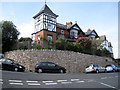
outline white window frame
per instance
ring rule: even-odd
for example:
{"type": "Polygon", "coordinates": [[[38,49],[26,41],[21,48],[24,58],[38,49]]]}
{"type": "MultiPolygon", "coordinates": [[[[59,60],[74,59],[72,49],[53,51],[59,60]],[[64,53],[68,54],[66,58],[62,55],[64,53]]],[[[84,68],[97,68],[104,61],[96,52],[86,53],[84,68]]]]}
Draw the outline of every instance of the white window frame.
{"type": "Polygon", "coordinates": [[[79,38],[76,36],[78,36],[76,31],[75,33],[74,31],[75,38],[79,38]]]}
{"type": "Polygon", "coordinates": [[[64,34],[64,30],[61,30],[61,34],[65,35],[64,34]]]}

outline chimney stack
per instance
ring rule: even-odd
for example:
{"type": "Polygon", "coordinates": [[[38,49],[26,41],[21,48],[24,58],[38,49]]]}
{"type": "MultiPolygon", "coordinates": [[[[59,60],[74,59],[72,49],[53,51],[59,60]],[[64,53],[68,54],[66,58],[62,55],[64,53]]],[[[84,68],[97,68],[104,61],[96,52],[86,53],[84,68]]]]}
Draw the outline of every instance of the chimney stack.
{"type": "Polygon", "coordinates": [[[71,26],[72,24],[72,22],[66,22],[66,26],[71,26]]]}

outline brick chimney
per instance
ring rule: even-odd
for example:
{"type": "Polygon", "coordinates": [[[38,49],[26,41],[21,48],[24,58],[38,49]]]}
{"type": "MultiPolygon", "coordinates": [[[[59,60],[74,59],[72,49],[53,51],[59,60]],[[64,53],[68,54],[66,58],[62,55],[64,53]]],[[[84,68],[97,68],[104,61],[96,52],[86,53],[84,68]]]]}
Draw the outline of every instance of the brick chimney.
{"type": "Polygon", "coordinates": [[[72,22],[66,22],[66,26],[71,26],[72,24],[72,22]]]}
{"type": "Polygon", "coordinates": [[[91,29],[88,29],[87,32],[91,31],[91,29]]]}

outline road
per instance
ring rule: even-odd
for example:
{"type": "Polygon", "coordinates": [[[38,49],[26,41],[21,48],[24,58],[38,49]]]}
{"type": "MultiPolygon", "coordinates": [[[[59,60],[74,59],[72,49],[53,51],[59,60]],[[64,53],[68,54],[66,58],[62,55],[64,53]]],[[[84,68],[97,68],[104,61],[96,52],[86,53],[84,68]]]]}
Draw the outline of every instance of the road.
{"type": "Polygon", "coordinates": [[[113,73],[100,73],[96,74],[98,73],[81,74],[65,74],[49,73],[36,73],[20,72],[4,71],[2,71],[2,78],[0,80],[0,84],[2,84],[2,88],[106,88],[117,89],[118,87],[118,80],[119,76],[117,72],[113,73]]]}

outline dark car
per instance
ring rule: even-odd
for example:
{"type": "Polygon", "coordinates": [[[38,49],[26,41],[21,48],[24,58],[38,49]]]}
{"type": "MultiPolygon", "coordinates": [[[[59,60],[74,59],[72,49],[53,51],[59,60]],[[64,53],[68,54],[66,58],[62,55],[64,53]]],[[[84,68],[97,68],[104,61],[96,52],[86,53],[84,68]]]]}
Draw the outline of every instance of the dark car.
{"type": "Polygon", "coordinates": [[[7,59],[4,58],[2,59],[0,59],[0,68],[3,70],[15,71],[19,71],[24,72],[25,71],[25,67],[19,64],[13,60],[11,59],[5,58],[7,59]]]}
{"type": "Polygon", "coordinates": [[[117,66],[117,71],[120,72],[120,65],[117,66]]]}
{"type": "Polygon", "coordinates": [[[44,72],[51,72],[62,73],[66,73],[66,69],[65,68],[55,64],[56,63],[48,62],[41,62],[37,64],[36,64],[35,68],[35,72],[41,73],[44,72]]]}

